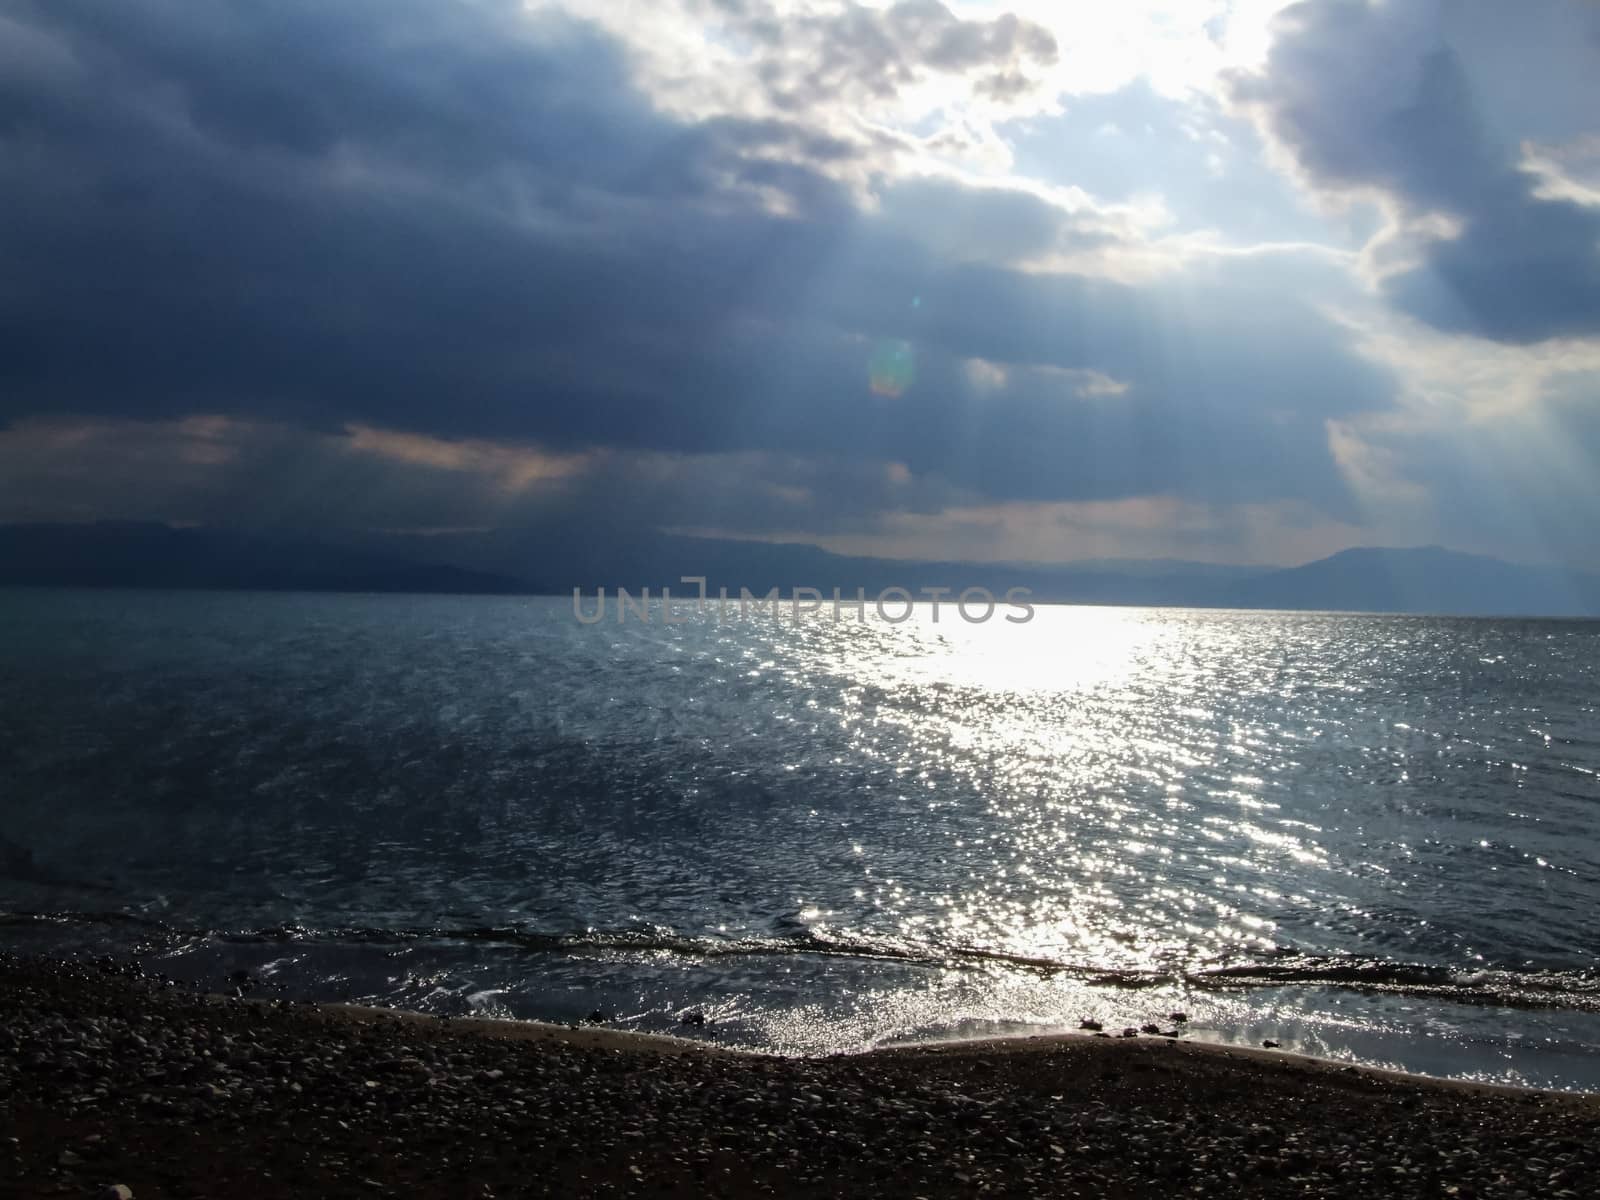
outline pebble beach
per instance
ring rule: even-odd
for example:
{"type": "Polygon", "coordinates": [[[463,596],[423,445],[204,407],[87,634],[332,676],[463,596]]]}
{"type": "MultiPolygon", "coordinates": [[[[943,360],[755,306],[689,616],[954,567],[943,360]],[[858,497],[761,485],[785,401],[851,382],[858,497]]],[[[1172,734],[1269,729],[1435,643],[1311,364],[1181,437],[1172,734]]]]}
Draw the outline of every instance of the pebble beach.
{"type": "Polygon", "coordinates": [[[809,1060],[729,1052],[701,1041],[527,1023],[465,1020],[205,994],[148,978],[132,965],[0,957],[0,1196],[137,1198],[647,1196],[1011,1196],[1582,1197],[1600,1176],[1600,1097],[1445,1083],[1275,1053],[1229,1050],[1159,1037],[1065,1036],[901,1048],[809,1060]]]}

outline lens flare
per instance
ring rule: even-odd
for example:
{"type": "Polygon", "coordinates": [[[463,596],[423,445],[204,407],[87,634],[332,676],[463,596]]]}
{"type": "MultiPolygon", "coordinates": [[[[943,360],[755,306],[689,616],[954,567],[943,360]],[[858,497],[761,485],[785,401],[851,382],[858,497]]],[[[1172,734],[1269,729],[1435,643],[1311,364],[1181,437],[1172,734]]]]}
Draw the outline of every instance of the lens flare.
{"type": "Polygon", "coordinates": [[[873,394],[891,398],[899,398],[908,390],[915,378],[913,351],[910,343],[900,340],[882,341],[875,349],[869,364],[870,387],[873,394]]]}

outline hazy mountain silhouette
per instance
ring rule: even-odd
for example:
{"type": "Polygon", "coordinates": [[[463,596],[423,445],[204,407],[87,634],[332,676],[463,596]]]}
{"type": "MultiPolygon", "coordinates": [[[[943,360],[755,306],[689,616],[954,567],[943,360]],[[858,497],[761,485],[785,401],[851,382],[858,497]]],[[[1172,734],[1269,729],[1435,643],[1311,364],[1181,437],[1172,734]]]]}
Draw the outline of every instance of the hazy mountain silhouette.
{"type": "Polygon", "coordinates": [[[425,563],[352,548],[209,529],[172,528],[161,523],[99,522],[91,524],[0,525],[0,584],[340,591],[510,593],[536,590],[528,582],[507,576],[449,565],[425,563]]]}
{"type": "Polygon", "coordinates": [[[1299,567],[1277,571],[1230,587],[1225,602],[1234,606],[1278,609],[1320,609],[1472,615],[1600,616],[1600,576],[1549,568],[1519,566],[1489,557],[1460,553],[1434,546],[1408,549],[1354,548],[1299,567]]]}
{"type": "Polygon", "coordinates": [[[842,557],[814,547],[671,538],[632,558],[628,570],[593,573],[582,580],[585,588],[669,584],[678,595],[680,574],[706,575],[712,588],[751,589],[814,587],[826,592],[837,586],[850,595],[860,586],[871,596],[888,587],[961,589],[980,585],[1001,596],[1009,587],[1028,587],[1034,601],[1062,603],[1491,615],[1600,616],[1600,577],[1552,568],[1534,568],[1433,547],[1410,549],[1359,548],[1290,569],[1219,565],[1175,560],[1099,560],[1058,565],[943,563],[842,557]]]}
{"type": "Polygon", "coordinates": [[[853,596],[859,587],[870,598],[889,588],[948,588],[953,596],[967,588],[984,587],[1000,598],[1010,588],[1028,588],[1034,602],[1489,615],[1600,616],[1600,575],[1528,566],[1431,547],[1408,549],[1358,548],[1287,570],[1175,560],[1097,560],[1059,565],[920,562],[840,556],[813,546],[670,536],[647,537],[625,544],[541,544],[467,537],[389,537],[358,547],[211,529],[178,529],[154,523],[102,522],[78,525],[0,525],[0,584],[504,594],[627,588],[688,594],[680,576],[706,576],[710,592],[810,588],[853,596]]]}
{"type": "Polygon", "coordinates": [[[680,576],[704,576],[713,595],[721,587],[736,597],[742,587],[760,595],[775,586],[786,593],[801,587],[815,588],[830,596],[833,588],[850,597],[860,588],[870,597],[893,587],[919,593],[925,588],[946,588],[953,598],[966,588],[985,587],[999,598],[1010,588],[1027,588],[1041,602],[1130,605],[1204,605],[1222,603],[1226,588],[1264,573],[1262,568],[1193,563],[1180,560],[1103,560],[1071,564],[937,562],[842,556],[808,545],[673,536],[630,549],[628,561],[587,569],[576,585],[588,589],[669,585],[676,596],[684,593],[680,576]]]}

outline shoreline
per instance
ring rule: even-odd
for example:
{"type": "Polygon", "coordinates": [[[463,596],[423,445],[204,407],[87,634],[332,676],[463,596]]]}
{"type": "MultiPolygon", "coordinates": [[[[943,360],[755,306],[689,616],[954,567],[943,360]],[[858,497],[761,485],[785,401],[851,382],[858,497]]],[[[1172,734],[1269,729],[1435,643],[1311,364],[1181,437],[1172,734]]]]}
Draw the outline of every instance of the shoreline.
{"type": "MultiPolygon", "coordinates": [[[[1133,1039],[1069,1030],[1032,1034],[997,1035],[886,1044],[860,1050],[821,1055],[793,1055],[721,1045],[706,1039],[612,1028],[599,1023],[575,1025],[521,1018],[438,1016],[413,1010],[340,1002],[295,1003],[295,1009],[356,1022],[415,1022],[461,1035],[513,1041],[550,1042],[576,1047],[624,1052],[676,1055],[687,1054],[781,1062],[873,1062],[880,1059],[1045,1052],[1057,1045],[1165,1045],[1182,1054],[1217,1055],[1271,1068],[1287,1064],[1308,1071],[1328,1071],[1425,1088],[1429,1087],[1518,1098],[1527,1095],[1565,1099],[1592,1099],[1600,1105],[1600,1091],[1573,1090],[1444,1077],[1306,1054],[1290,1049],[1257,1047],[1200,1039],[1175,1039],[1145,1035],[1133,1039]]],[[[232,998],[207,992],[205,998],[227,1004],[232,998]]],[[[272,1004],[276,1001],[245,999],[241,1003],[272,1004]]]]}
{"type": "MultiPolygon", "coordinates": [[[[1112,1034],[1130,1025],[1153,1037],[1152,1022],[1185,1042],[1244,1052],[1280,1043],[1283,1053],[1431,1080],[1577,1094],[1600,1094],[1600,1014],[1592,984],[1571,988],[1571,1006],[1518,1001],[1514,991],[1499,999],[1348,985],[1335,973],[1278,984],[1255,981],[1233,989],[1203,986],[1184,974],[1145,988],[1102,987],[1103,978],[1083,979],[1069,994],[1032,996],[1017,1006],[1023,1020],[981,1006],[970,1013],[945,1002],[923,1006],[910,1018],[898,1007],[822,997],[812,1012],[805,988],[788,988],[774,1004],[755,992],[731,1004],[716,988],[642,1000],[629,994],[631,963],[570,987],[575,954],[556,954],[553,979],[487,968],[483,983],[453,991],[412,985],[411,973],[385,981],[383,961],[346,961],[340,935],[306,938],[309,957],[283,960],[273,936],[297,942],[300,930],[246,930],[242,937],[205,929],[186,931],[193,944],[173,952],[173,930],[150,921],[169,940],[102,937],[94,921],[122,919],[121,914],[89,914],[89,936],[53,936],[57,923],[77,920],[75,912],[0,912],[17,924],[1,949],[48,958],[112,955],[175,978],[181,986],[254,999],[283,998],[302,1004],[369,1006],[387,1012],[415,1011],[425,1019],[508,1021],[630,1033],[745,1052],[793,1057],[984,1040],[1029,1039],[1079,1033],[1079,1019],[1101,1020],[1112,1034]],[[681,1021],[683,1005],[701,1004],[708,1019],[702,1028],[681,1021]],[[1190,1014],[1186,1024],[1167,1019],[1177,1009],[1190,1014]]],[[[1433,968],[1395,962],[1374,967],[1407,977],[1433,968]]],[[[431,948],[418,957],[426,974],[431,948]]],[[[405,930],[401,944],[423,934],[405,930]]]]}
{"type": "Polygon", "coordinates": [[[1600,1097],[1421,1077],[1268,1051],[1162,1039],[1053,1035],[896,1046],[819,1058],[791,1058],[727,1049],[695,1039],[482,1018],[439,1018],[396,1010],[212,996],[154,982],[126,966],[0,956],[0,1126],[0,1193],[25,1197],[106,1195],[118,1183],[137,1197],[453,1197],[673,1195],[692,1196],[1187,1196],[1577,1196],[1600,1171],[1600,1097]]]}

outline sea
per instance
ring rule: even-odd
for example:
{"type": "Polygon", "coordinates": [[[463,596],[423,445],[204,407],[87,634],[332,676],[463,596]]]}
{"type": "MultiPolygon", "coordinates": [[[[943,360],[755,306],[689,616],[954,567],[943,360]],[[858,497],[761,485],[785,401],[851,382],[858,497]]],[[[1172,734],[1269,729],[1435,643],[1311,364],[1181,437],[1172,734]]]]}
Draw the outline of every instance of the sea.
{"type": "Polygon", "coordinates": [[[1149,1026],[1196,1040],[1282,1049],[1448,1077],[1589,1091],[1600,1081],[1600,622],[1039,606],[1030,621],[966,621],[953,610],[740,613],[717,604],[596,613],[596,596],[540,598],[10,589],[0,592],[0,947],[28,953],[133,956],[150,972],[213,990],[675,1033],[775,1054],[829,1054],[903,1043],[1149,1026]]]}

